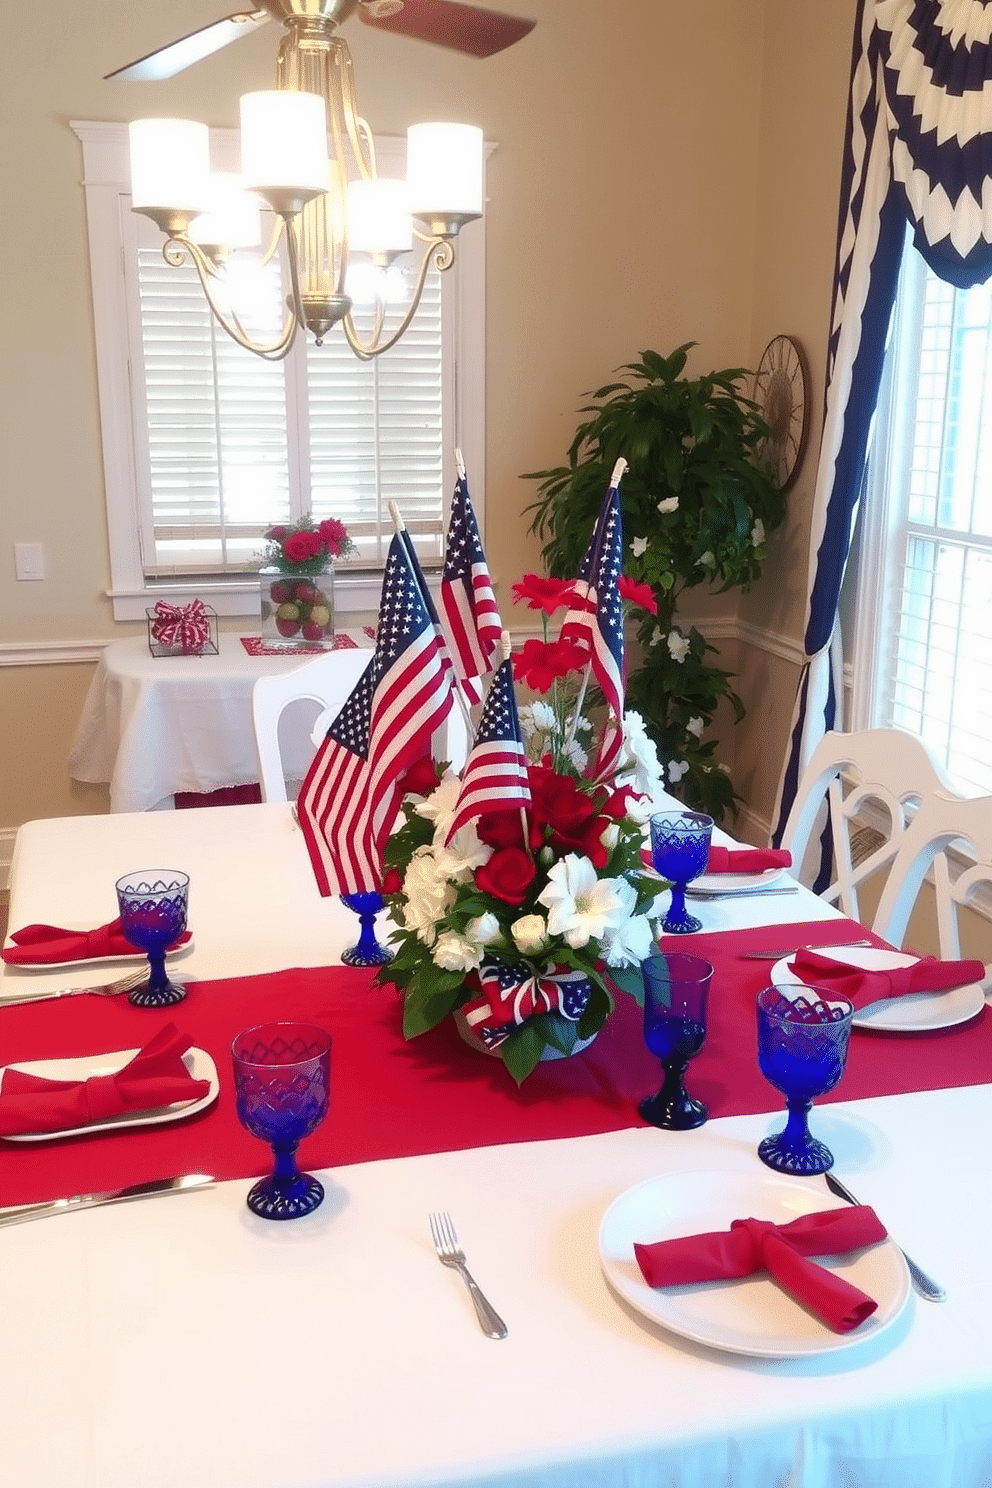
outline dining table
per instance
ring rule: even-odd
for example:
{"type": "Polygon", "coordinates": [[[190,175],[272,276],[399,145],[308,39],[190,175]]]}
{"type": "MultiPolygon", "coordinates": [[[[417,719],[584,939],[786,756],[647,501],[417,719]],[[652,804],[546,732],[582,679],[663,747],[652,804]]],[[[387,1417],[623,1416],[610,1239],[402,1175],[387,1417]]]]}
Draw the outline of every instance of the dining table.
{"type": "Polygon", "coordinates": [[[783,1101],[758,1073],[753,999],[774,965],[751,954],[872,938],[790,877],[693,903],[703,929],[677,941],[714,964],[709,1035],[686,1080],[710,1106],[709,1120],[692,1131],[660,1131],[640,1118],[637,1098],[657,1090],[661,1069],[642,1044],[639,1008],[627,994],[586,1052],[540,1066],[518,1090],[500,1061],[467,1047],[450,1023],[405,1041],[396,989],[340,961],[359,926],[340,899],[320,897],[292,806],[277,802],[204,811],[127,813],[33,821],[19,828],[11,867],[9,931],[37,922],[84,929],[114,917],[114,879],[137,868],[179,868],[190,875],[188,942],[167,963],[188,994],[175,1008],[148,1010],[97,995],[31,1002],[31,994],[105,982],[120,966],[0,967],[0,1066],[134,1047],[171,1019],[214,1059],[218,1090],[211,1105],[171,1124],[28,1143],[0,1139],[0,1222],[4,1207],[186,1172],[214,1175],[204,1188],[0,1227],[0,1481],[18,1488],[717,1488],[986,1488],[992,1476],[992,1180],[992,1014],[983,1000],[959,1023],[897,1031],[855,1027],[843,1080],[813,1107],[811,1127],[833,1152],[836,1172],[889,1229],[880,1312],[850,1334],[829,1334],[763,1276],[642,1299],[608,1239],[631,1196],[662,1216],[733,1201],[835,1206],[822,1178],[782,1179],[758,1160],[758,1141],[784,1124],[783,1101]],[[245,1194],[272,1158],[236,1121],[229,1041],[243,1026],[281,1016],[309,1018],[332,1033],[330,1109],[324,1123],[300,1145],[300,1161],[324,1183],[325,1200],[311,1215],[280,1225],[250,1213],[245,1194]],[[507,1326],[505,1339],[485,1337],[459,1276],[437,1262],[427,1216],[449,1210],[475,1277],[507,1326]],[[946,1302],[927,1302],[911,1289],[894,1241],[946,1287],[946,1302]],[[762,1309],[785,1331],[785,1346],[762,1344],[762,1309]]]}
{"type": "MultiPolygon", "coordinates": [[[[305,664],[317,649],[275,649],[257,636],[220,631],[216,653],[153,655],[144,636],[110,642],[101,653],[78,721],[68,760],[70,777],[85,783],[108,785],[111,812],[138,812],[171,806],[178,799],[256,788],[259,777],[251,714],[251,692],[257,679],[305,664]]],[[[281,728],[281,747],[289,780],[303,780],[313,749],[310,733],[317,711],[303,702],[288,707],[281,728]]],[[[372,650],[368,630],[338,630],[335,648],[372,650]]]]}

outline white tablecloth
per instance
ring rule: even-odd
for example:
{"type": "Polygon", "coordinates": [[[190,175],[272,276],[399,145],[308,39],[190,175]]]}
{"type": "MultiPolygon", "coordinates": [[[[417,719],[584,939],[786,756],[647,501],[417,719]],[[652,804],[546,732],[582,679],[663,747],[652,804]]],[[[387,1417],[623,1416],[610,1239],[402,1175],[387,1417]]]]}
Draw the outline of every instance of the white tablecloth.
{"type": "MultiPolygon", "coordinates": [[[[88,783],[109,783],[112,812],[147,811],[171,799],[178,792],[204,792],[258,781],[250,708],[251,690],[257,678],[304,664],[310,656],[249,656],[237,635],[220,633],[218,655],[154,658],[143,637],[114,642],[105,648],[92,681],[69,756],[70,777],[88,783]]],[[[302,779],[314,751],[308,734],[317,714],[314,707],[301,703],[286,710],[284,757],[291,777],[302,779]]],[[[361,632],[344,633],[367,649],[369,639],[361,632]]]]}
{"type": "MultiPolygon", "coordinates": [[[[764,1174],[754,1149],[782,1114],[715,1119],[693,1133],[661,1133],[650,1129],[357,1165],[322,1173],[329,1196],[313,1217],[285,1226],[266,1224],[243,1207],[248,1181],[225,1183],[205,1192],[38,1222],[0,1232],[0,1477],[13,1488],[551,1488],[984,1488],[992,1470],[992,1186],[987,1179],[992,1085],[822,1106],[815,1118],[842,1175],[951,1294],[943,1307],[911,1297],[903,1316],[875,1341],[808,1361],[756,1360],[690,1344],[641,1320],[612,1294],[598,1266],[597,1225],[609,1202],[629,1185],[662,1172],[707,1169],[764,1174]],[[510,1327],[505,1342],[484,1339],[460,1281],[433,1258],[426,1215],[438,1206],[451,1209],[476,1275],[510,1327]]],[[[113,878],[125,869],[165,862],[192,872],[190,967],[205,977],[328,961],[355,925],[336,901],[319,901],[287,806],[31,822],[19,831],[12,873],[11,926],[42,917],[71,925],[112,912],[113,878]]],[[[818,901],[799,895],[700,904],[706,928],[816,918],[818,901]]],[[[6,970],[0,995],[57,977],[6,970]]]]}

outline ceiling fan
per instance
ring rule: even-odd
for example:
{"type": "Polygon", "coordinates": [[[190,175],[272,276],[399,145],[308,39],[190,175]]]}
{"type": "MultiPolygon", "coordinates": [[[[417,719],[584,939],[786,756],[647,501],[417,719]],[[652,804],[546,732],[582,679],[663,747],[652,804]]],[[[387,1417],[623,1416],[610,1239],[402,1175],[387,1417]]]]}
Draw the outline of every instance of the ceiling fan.
{"type": "Polygon", "coordinates": [[[359,18],[370,27],[424,41],[484,59],[513,45],[532,30],[536,22],[453,0],[260,0],[259,8],[233,14],[201,28],[107,75],[105,80],[148,81],[168,79],[274,18],[289,26],[327,33],[358,12],[359,18]]]}

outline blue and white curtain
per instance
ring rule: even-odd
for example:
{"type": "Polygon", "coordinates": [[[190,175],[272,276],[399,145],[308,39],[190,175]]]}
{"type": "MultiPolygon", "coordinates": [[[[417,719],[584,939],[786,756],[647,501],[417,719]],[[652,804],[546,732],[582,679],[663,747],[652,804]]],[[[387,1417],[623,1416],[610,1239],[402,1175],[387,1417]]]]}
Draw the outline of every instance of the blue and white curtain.
{"type": "Polygon", "coordinates": [[[856,14],[851,83],[844,152],[831,329],[828,351],[823,435],[814,491],[804,646],[806,657],[798,691],[789,749],[780,784],[773,841],[779,842],[803,769],[824,732],[837,725],[840,690],[838,604],[865,467],[871,421],[876,405],[889,325],[908,222],[915,247],[940,279],[967,288],[992,276],[992,0],[860,0],[856,14]]]}

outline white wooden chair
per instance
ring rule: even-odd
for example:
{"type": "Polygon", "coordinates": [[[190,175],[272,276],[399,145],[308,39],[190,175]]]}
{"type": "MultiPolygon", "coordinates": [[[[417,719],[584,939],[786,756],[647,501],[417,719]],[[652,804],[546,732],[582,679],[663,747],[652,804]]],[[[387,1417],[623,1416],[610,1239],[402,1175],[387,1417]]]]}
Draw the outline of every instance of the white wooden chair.
{"type": "MultiPolygon", "coordinates": [[[[934,792],[924,802],[903,835],[878,906],[873,929],[896,946],[902,947],[911,915],[926,876],[932,871],[940,954],[943,959],[960,959],[959,913],[985,885],[985,911],[992,900],[992,794],[971,799],[934,792]]],[[[988,963],[992,962],[992,921],[988,922],[988,939],[977,954],[988,963]]]]}
{"type": "Polygon", "coordinates": [[[833,858],[831,882],[819,889],[820,896],[841,908],[851,919],[860,920],[858,887],[893,861],[915,809],[936,790],[953,798],[954,786],[919,737],[897,729],[877,729],[854,733],[828,732],[817,746],[804,773],[783,833],[781,846],[792,853],[793,873],[809,886],[813,885],[819,869],[819,833],[825,822],[824,803],[828,806],[833,858]],[[865,824],[869,824],[885,839],[855,864],[852,849],[853,834],[865,824]]]}
{"type": "Polygon", "coordinates": [[[309,727],[310,738],[315,750],[372,658],[371,649],[358,648],[331,651],[308,659],[291,670],[262,677],[255,682],[252,692],[252,718],[263,801],[287,801],[287,789],[284,759],[287,727],[299,728],[309,727]],[[292,705],[293,716],[282,717],[292,705]],[[284,725],[280,738],[280,720],[284,725]]]}
{"type": "MultiPolygon", "coordinates": [[[[252,718],[263,801],[286,801],[288,797],[284,758],[287,725],[291,722],[295,730],[308,726],[310,738],[315,751],[372,658],[373,652],[367,649],[339,650],[313,657],[292,670],[257,679],[252,690],[252,718]],[[304,709],[296,705],[306,705],[307,726],[302,723],[304,709]],[[286,711],[292,707],[295,715],[291,720],[286,711]]],[[[436,758],[449,760],[455,770],[461,770],[468,753],[468,730],[460,708],[455,704],[433,739],[432,750],[436,758]]]]}

